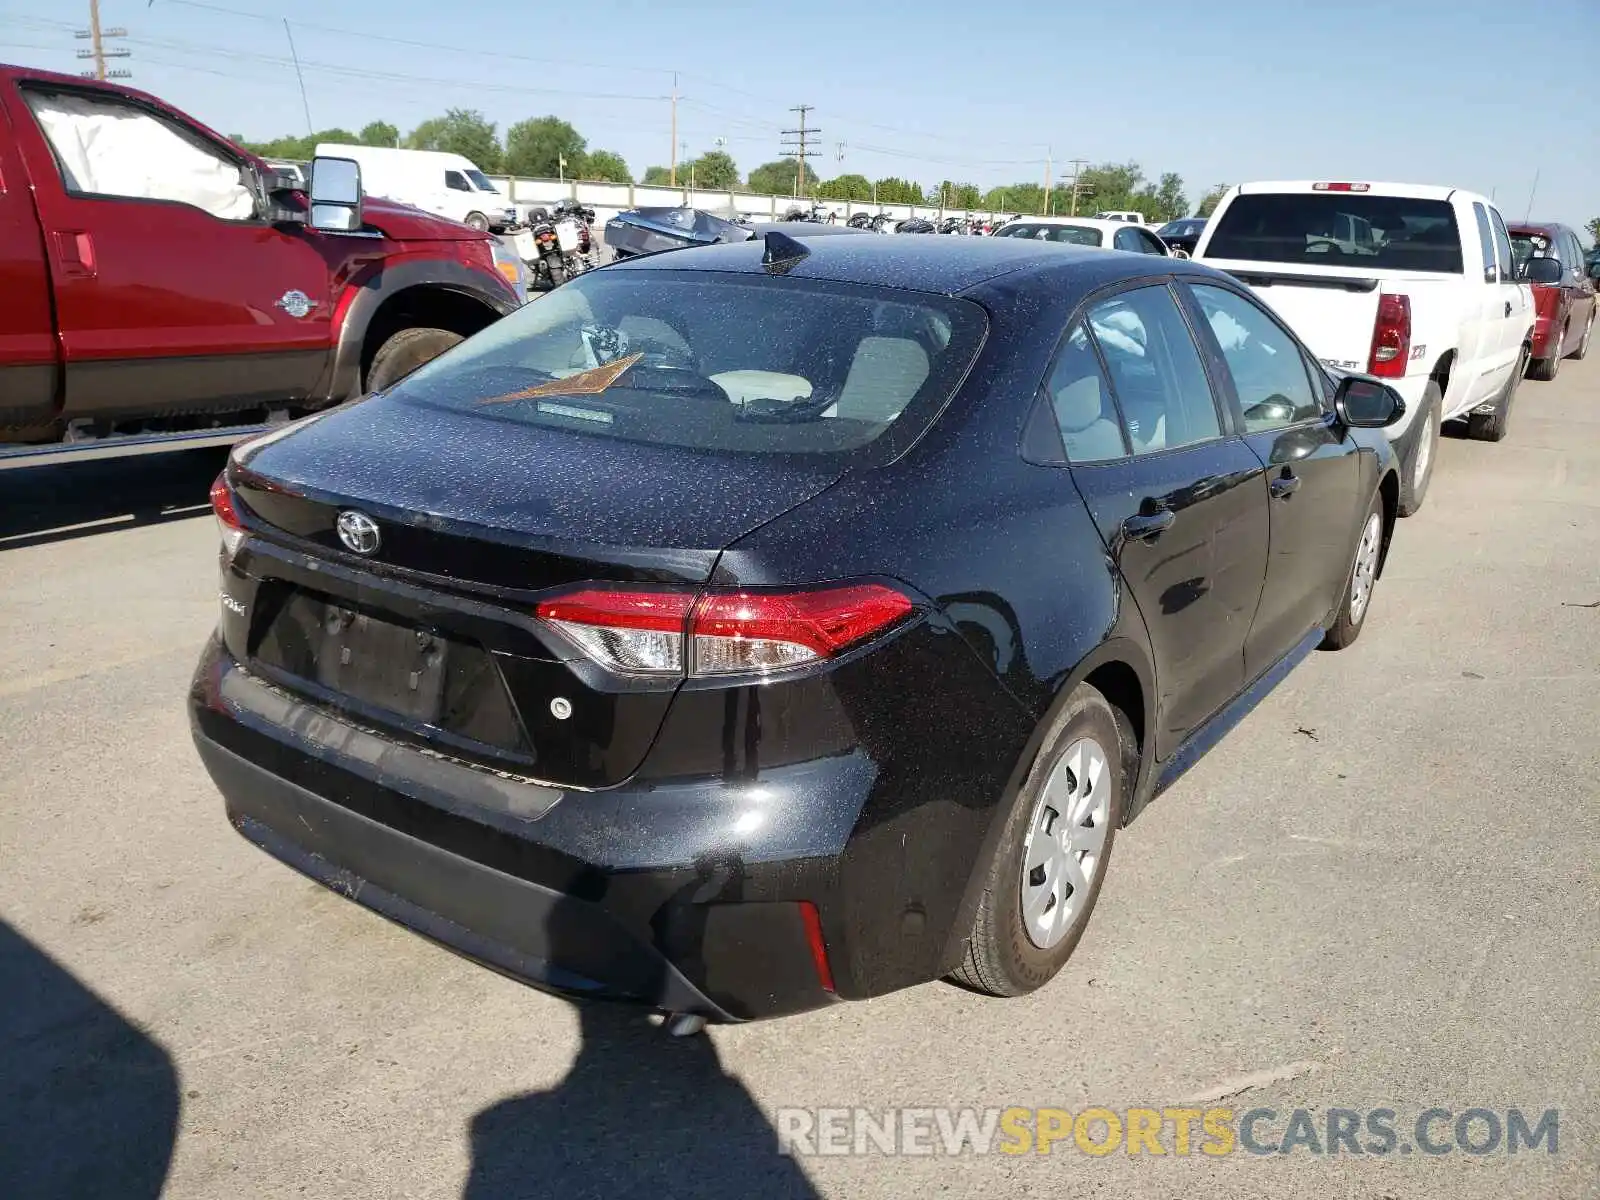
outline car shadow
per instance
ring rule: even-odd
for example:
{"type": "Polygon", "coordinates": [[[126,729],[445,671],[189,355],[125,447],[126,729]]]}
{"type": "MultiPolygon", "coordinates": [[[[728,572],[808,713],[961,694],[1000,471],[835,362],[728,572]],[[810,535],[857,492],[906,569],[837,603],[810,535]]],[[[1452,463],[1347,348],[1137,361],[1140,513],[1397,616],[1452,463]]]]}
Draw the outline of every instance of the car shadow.
{"type": "Polygon", "coordinates": [[[131,1200],[160,1196],[176,1141],[179,1106],[178,1074],[168,1053],[5,922],[0,920],[0,1100],[0,1191],[8,1200],[110,1197],[131,1200]]]}
{"type": "Polygon", "coordinates": [[[209,515],[209,486],[226,463],[228,448],[222,447],[0,471],[0,551],[50,543],[139,526],[209,515]]]}
{"type": "Polygon", "coordinates": [[[515,1200],[522,1197],[613,1198],[620,1196],[694,1197],[698,1200],[797,1200],[819,1196],[796,1159],[780,1154],[776,1133],[743,1085],[723,1068],[712,1040],[706,1034],[673,1039],[641,1010],[600,1002],[584,1002],[578,1007],[582,1044],[566,1077],[554,1088],[508,1099],[480,1112],[470,1124],[472,1168],[464,1193],[465,1200],[515,1200]]]}

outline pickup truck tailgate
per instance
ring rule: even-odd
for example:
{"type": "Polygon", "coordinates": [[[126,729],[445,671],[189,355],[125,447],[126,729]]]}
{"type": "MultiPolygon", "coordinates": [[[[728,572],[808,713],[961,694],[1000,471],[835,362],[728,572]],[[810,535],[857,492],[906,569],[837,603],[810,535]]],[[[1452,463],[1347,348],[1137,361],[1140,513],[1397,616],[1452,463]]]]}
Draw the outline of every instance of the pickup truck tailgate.
{"type": "Polygon", "coordinates": [[[1276,265],[1207,259],[1205,264],[1221,269],[1243,282],[1272,307],[1322,362],[1338,369],[1360,371],[1367,369],[1380,296],[1383,292],[1405,292],[1404,282],[1361,275],[1358,270],[1318,270],[1276,265]]]}

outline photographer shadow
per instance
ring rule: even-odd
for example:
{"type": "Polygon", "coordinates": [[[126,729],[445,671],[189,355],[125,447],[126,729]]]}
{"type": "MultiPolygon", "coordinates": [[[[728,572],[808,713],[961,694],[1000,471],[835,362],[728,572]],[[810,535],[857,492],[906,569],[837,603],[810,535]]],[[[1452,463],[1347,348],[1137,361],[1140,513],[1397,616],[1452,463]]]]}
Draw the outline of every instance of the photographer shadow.
{"type": "Polygon", "coordinates": [[[0,920],[0,1149],[0,1193],[6,1200],[109,1197],[130,1200],[160,1196],[176,1142],[179,1109],[178,1076],[170,1055],[5,922],[0,920]]]}

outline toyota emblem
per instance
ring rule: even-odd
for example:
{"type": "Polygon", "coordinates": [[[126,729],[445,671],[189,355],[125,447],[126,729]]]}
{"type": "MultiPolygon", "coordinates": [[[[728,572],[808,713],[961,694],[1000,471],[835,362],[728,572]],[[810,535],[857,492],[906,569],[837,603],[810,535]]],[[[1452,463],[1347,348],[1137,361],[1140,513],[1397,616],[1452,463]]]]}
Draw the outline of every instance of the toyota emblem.
{"type": "Polygon", "coordinates": [[[348,550],[361,555],[372,555],[378,550],[381,540],[379,527],[372,518],[358,511],[350,510],[340,513],[336,523],[336,529],[339,539],[348,550]]]}

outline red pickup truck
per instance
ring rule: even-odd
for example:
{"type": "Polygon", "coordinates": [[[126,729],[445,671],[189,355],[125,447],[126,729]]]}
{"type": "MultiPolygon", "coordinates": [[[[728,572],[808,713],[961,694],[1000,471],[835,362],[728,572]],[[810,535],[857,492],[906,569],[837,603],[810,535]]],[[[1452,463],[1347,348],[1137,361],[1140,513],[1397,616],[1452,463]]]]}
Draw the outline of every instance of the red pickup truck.
{"type": "Polygon", "coordinates": [[[223,442],[385,386],[518,306],[526,297],[524,270],[516,255],[483,232],[403,206],[361,196],[357,165],[344,159],[317,160],[309,188],[153,97],[121,86],[0,64],[0,468],[223,442]],[[317,197],[319,169],[337,194],[328,204],[317,197]]]}

